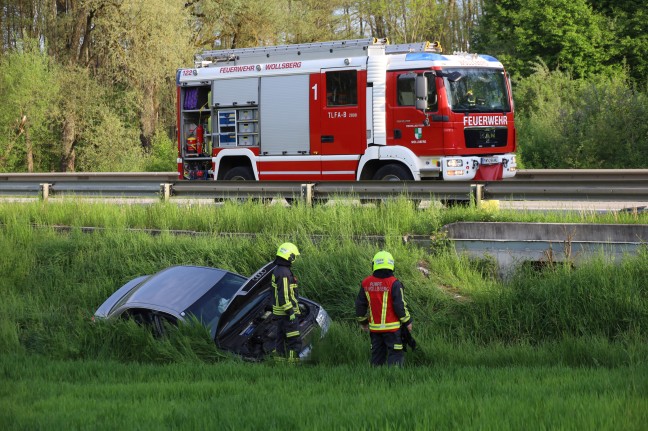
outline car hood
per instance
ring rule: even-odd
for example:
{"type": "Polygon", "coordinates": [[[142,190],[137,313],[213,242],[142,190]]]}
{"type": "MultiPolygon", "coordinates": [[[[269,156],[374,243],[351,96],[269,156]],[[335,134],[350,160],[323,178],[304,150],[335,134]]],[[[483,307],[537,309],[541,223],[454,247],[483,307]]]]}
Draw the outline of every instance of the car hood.
{"type": "Polygon", "coordinates": [[[273,261],[266,264],[249,277],[247,281],[239,288],[230,301],[226,309],[222,314],[217,327],[212,335],[216,336],[221,332],[222,328],[225,324],[229,323],[233,316],[245,306],[248,302],[269,289],[271,284],[271,278],[273,271],[277,264],[273,261]]]}

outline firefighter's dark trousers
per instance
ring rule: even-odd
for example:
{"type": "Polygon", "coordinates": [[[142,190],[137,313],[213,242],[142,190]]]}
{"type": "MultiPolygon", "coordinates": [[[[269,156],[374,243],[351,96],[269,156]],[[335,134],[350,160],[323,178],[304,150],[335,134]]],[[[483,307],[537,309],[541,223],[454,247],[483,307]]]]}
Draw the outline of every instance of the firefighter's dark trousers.
{"type": "Polygon", "coordinates": [[[395,332],[371,332],[371,364],[374,366],[381,366],[386,363],[390,366],[402,366],[404,363],[404,355],[401,338],[401,332],[400,329],[395,332]]]}
{"type": "Polygon", "coordinates": [[[299,315],[291,322],[288,316],[274,315],[276,325],[275,352],[280,356],[286,356],[290,358],[297,358],[299,353],[302,349],[302,345],[301,334],[299,328],[299,315]]]}

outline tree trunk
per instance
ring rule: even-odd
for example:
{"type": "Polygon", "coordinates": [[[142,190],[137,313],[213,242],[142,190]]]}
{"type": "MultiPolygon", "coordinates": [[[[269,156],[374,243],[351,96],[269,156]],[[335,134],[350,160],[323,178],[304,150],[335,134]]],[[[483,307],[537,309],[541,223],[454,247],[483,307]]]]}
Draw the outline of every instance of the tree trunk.
{"type": "Polygon", "coordinates": [[[90,60],[90,52],[89,54],[91,36],[90,34],[93,27],[93,23],[94,11],[90,11],[86,17],[85,31],[83,37],[83,41],[78,54],[78,64],[83,64],[81,65],[87,66],[90,60]]]}
{"type": "Polygon", "coordinates": [[[141,119],[140,117],[141,127],[140,140],[145,151],[149,151],[151,147],[151,141],[156,129],[159,112],[159,103],[157,97],[157,86],[153,83],[148,83],[143,90],[143,105],[141,109],[141,119]]]}
{"type": "Polygon", "coordinates": [[[4,0],[0,0],[0,11],[4,11],[0,12],[0,57],[2,57],[4,53],[7,44],[4,38],[4,35],[6,32],[5,26],[7,25],[4,19],[5,15],[6,6],[4,0]]]}
{"type": "Polygon", "coordinates": [[[75,151],[74,147],[75,137],[75,119],[71,116],[64,119],[62,139],[63,141],[63,153],[61,161],[61,172],[75,172],[75,151]]]}
{"type": "Polygon", "coordinates": [[[24,133],[25,135],[26,149],[27,169],[28,173],[34,173],[34,159],[32,143],[30,138],[28,125],[25,125],[24,133]]]}
{"type": "Polygon", "coordinates": [[[69,59],[69,64],[79,64],[82,57],[82,43],[86,43],[86,39],[82,40],[82,35],[86,35],[85,27],[87,22],[88,13],[86,7],[80,7],[74,15],[74,25],[73,30],[68,41],[69,59]]]}

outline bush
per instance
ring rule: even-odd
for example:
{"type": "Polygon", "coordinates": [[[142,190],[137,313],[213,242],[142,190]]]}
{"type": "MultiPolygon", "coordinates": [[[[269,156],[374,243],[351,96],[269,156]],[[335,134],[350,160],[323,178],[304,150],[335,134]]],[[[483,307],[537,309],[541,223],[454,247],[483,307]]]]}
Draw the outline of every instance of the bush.
{"type": "Polygon", "coordinates": [[[537,63],[534,75],[518,80],[515,90],[520,159],[525,168],[584,168],[595,169],[644,168],[648,162],[648,95],[632,87],[625,71],[610,76],[606,75],[593,76],[588,81],[574,79],[568,74],[559,70],[551,71],[542,63],[537,63]]]}
{"type": "Polygon", "coordinates": [[[166,172],[175,171],[177,168],[176,162],[177,156],[177,150],[176,143],[171,140],[164,132],[157,130],[152,140],[150,153],[147,157],[145,168],[146,172],[166,172]]]}

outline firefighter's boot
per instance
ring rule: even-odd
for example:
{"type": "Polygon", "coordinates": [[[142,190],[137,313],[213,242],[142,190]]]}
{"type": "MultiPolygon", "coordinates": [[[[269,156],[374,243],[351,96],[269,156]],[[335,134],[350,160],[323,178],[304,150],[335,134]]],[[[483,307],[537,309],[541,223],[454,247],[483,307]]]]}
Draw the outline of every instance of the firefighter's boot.
{"type": "Polygon", "coordinates": [[[300,365],[300,359],[299,355],[296,351],[292,350],[289,350],[288,359],[288,363],[292,365],[300,365]]]}
{"type": "Polygon", "coordinates": [[[273,350],[270,355],[274,362],[277,363],[285,363],[286,361],[286,357],[275,350],[273,350]]]}

